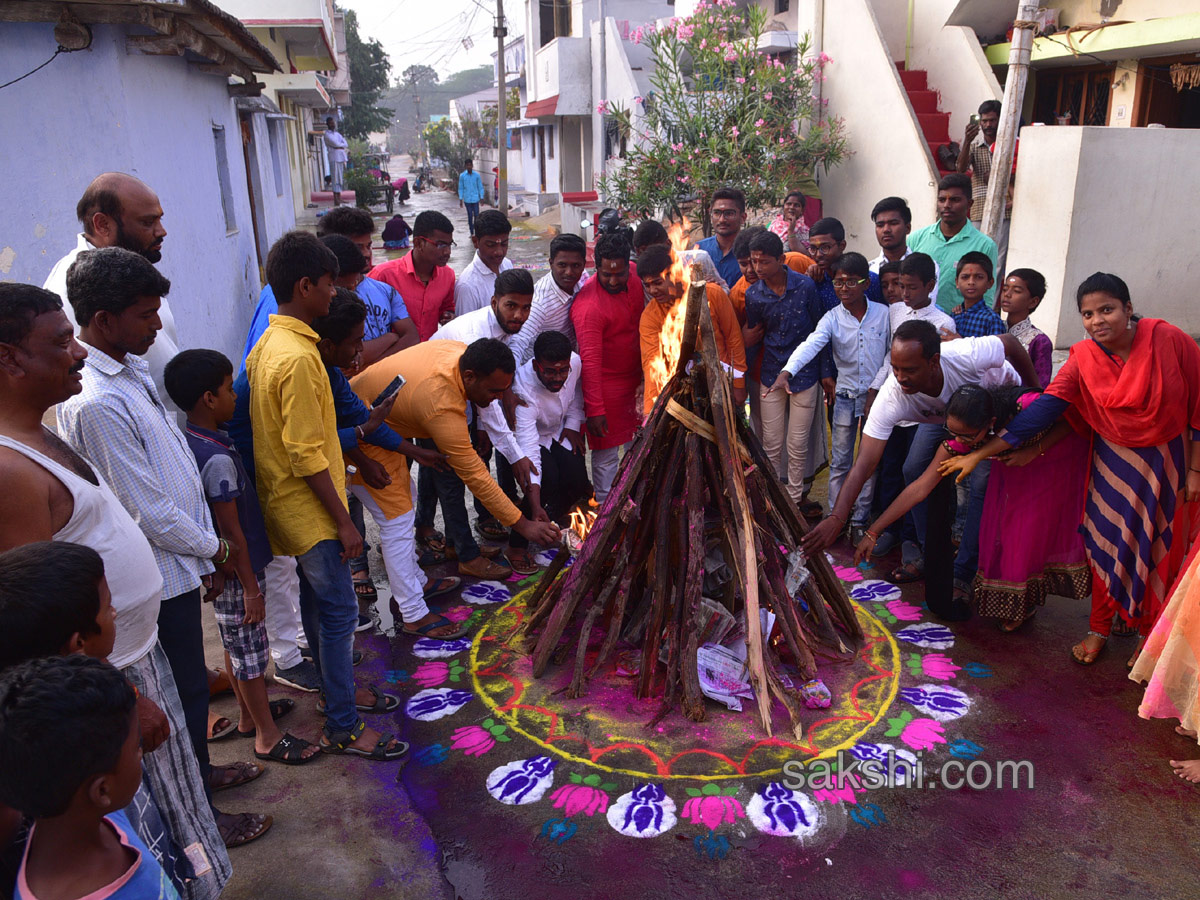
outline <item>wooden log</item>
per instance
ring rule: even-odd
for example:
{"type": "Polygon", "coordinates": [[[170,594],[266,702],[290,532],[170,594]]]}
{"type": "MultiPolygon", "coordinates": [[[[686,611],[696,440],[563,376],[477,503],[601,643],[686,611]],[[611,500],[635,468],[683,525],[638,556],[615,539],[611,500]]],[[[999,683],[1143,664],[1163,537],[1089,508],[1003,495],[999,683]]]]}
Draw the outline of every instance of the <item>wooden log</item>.
{"type": "Polygon", "coordinates": [[[770,587],[774,600],[774,607],[785,638],[801,673],[806,678],[814,678],[817,673],[816,663],[799,623],[794,601],[788,595],[784,574],[781,570],[776,556],[768,549],[762,552],[761,560],[762,576],[770,587]]]}
{"type": "Polygon", "coordinates": [[[692,264],[689,269],[689,283],[685,297],[682,301],[686,303],[680,350],[677,364],[676,377],[684,372],[687,364],[695,354],[699,337],[698,331],[701,309],[707,309],[707,284],[700,265],[692,264]]]}
{"type": "Polygon", "coordinates": [[[684,500],[687,513],[685,539],[688,550],[681,607],[681,637],[687,636],[680,662],[680,680],[682,691],[682,708],[685,716],[692,721],[703,721],[706,715],[704,698],[700,689],[697,667],[699,629],[697,623],[703,586],[705,545],[704,524],[704,483],[700,438],[690,433],[686,438],[685,451],[687,457],[684,500]]]}
{"type": "Polygon", "coordinates": [[[664,479],[658,487],[660,500],[657,511],[655,528],[658,539],[655,549],[655,570],[652,599],[642,646],[642,653],[637,692],[639,698],[649,697],[656,663],[656,657],[670,591],[670,519],[672,507],[668,499],[676,494],[676,483],[684,460],[682,452],[675,452],[668,462],[664,479]]]}
{"type": "Polygon", "coordinates": [[[643,521],[639,536],[635,539],[636,547],[626,571],[622,577],[614,602],[610,626],[591,669],[588,673],[589,678],[594,676],[611,652],[620,636],[625,610],[634,580],[641,572],[646,563],[653,545],[655,533],[652,520],[647,516],[643,521]]]}
{"type": "Polygon", "coordinates": [[[604,610],[623,579],[625,570],[629,561],[631,547],[629,543],[625,543],[615,561],[613,571],[616,577],[611,578],[592,604],[581,626],[577,646],[573,676],[567,691],[567,696],[572,699],[581,697],[586,652],[592,631],[597,620],[604,610]]]}
{"type": "Polygon", "coordinates": [[[732,398],[717,353],[714,327],[706,301],[701,307],[699,319],[701,353],[704,364],[725,489],[730,499],[736,538],[733,549],[734,566],[744,593],[748,654],[747,661],[751,686],[755,692],[761,722],[767,737],[772,735],[769,692],[763,655],[763,638],[759,615],[758,584],[753,538],[753,527],[741,464],[734,452],[737,430],[732,398]]]}
{"type": "Polygon", "coordinates": [[[539,603],[564,567],[567,560],[571,555],[565,544],[560,542],[558,549],[550,565],[543,573],[535,589],[526,602],[526,609],[537,609],[539,603]]]}
{"type": "MultiPolygon", "coordinates": [[[[684,599],[688,589],[688,582],[686,578],[676,578],[673,594],[673,602],[669,611],[670,621],[667,627],[667,653],[666,676],[663,695],[663,707],[667,710],[672,709],[675,703],[683,638],[685,603],[684,599]]],[[[688,521],[684,512],[686,500],[686,496],[673,500],[673,522],[678,550],[681,558],[676,570],[690,570],[691,562],[696,556],[695,548],[689,546],[688,533],[688,521]]]]}
{"type": "Polygon", "coordinates": [[[779,661],[773,652],[768,648],[768,655],[766,667],[766,678],[771,694],[783,704],[788,713],[793,737],[797,741],[801,741],[803,737],[802,708],[801,704],[795,696],[784,685],[779,673],[779,661]]]}

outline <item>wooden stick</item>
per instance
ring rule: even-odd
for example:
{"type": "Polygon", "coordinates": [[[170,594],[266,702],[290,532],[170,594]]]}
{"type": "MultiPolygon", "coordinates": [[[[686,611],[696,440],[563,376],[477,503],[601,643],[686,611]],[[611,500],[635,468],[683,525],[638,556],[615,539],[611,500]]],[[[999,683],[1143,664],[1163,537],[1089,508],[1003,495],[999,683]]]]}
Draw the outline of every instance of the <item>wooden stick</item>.
{"type": "Polygon", "coordinates": [[[560,542],[557,551],[550,565],[543,573],[535,589],[526,602],[526,609],[536,609],[539,603],[564,567],[567,560],[571,555],[565,544],[560,542]]]}
{"type": "Polygon", "coordinates": [[[699,684],[697,665],[699,631],[697,621],[703,587],[705,546],[704,525],[704,482],[699,438],[694,434],[688,434],[685,446],[687,461],[684,501],[687,512],[685,543],[688,548],[688,558],[683,586],[680,619],[682,635],[686,633],[687,639],[680,662],[680,678],[683,700],[682,705],[685,716],[693,721],[703,721],[706,713],[704,699],[699,684]]]}
{"type": "Polygon", "coordinates": [[[603,590],[592,604],[581,626],[577,646],[573,676],[567,691],[567,697],[573,699],[582,695],[585,655],[594,625],[622,581],[629,560],[630,544],[626,542],[616,559],[613,570],[617,577],[610,578],[603,590]]]}
{"type": "MultiPolygon", "coordinates": [[[[656,519],[656,532],[658,539],[655,549],[655,582],[653,586],[653,597],[648,615],[646,630],[643,638],[641,664],[638,683],[637,696],[641,698],[649,697],[655,667],[657,663],[656,656],[662,629],[667,600],[671,587],[669,576],[670,568],[670,518],[672,507],[670,502],[660,499],[656,519]]],[[[683,460],[683,454],[676,451],[668,462],[665,476],[659,488],[659,498],[672,497],[676,491],[676,483],[683,460]]]]}

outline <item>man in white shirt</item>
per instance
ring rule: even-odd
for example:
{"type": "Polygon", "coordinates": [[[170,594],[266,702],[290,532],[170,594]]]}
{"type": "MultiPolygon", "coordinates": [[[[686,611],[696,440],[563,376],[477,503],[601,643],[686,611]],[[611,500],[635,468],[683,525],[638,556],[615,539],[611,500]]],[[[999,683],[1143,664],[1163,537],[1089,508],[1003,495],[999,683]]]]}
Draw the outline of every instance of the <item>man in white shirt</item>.
{"type": "Polygon", "coordinates": [[[508,343],[519,368],[533,357],[533,344],[539,334],[546,331],[558,331],[566,335],[572,346],[576,346],[574,329],[570,319],[571,306],[579,290],[586,262],[587,248],[583,238],[572,234],[560,234],[551,241],[549,253],[550,272],[536,283],[529,317],[523,329],[508,343]]]}
{"type": "MultiPolygon", "coordinates": [[[[548,331],[541,334],[534,343],[534,358],[517,369],[512,387],[522,402],[516,409],[515,439],[506,447],[504,433],[493,435],[493,440],[504,459],[514,466],[513,460],[534,461],[521,509],[534,521],[552,521],[565,526],[567,511],[593,494],[585,462],[582,429],[585,418],[581,377],[582,364],[566,336],[558,332],[548,331]]],[[[517,571],[533,562],[529,556],[527,540],[515,531],[510,535],[507,557],[517,571]]],[[[490,432],[497,419],[481,414],[481,422],[490,432]]],[[[514,489],[509,497],[517,503],[514,489]]],[[[497,403],[482,412],[489,413],[497,403]]]]}
{"type": "Polygon", "coordinates": [[[514,267],[507,257],[512,226],[507,217],[498,210],[486,210],[477,216],[471,241],[476,250],[473,260],[457,278],[454,290],[456,316],[460,316],[488,306],[493,296],[497,276],[514,267]]]}
{"type": "MultiPolygon", "coordinates": [[[[162,224],[163,212],[158,196],[142,181],[125,173],[109,172],[98,176],[89,184],[77,205],[76,213],[83,226],[75,247],[54,265],[42,287],[60,296],[66,314],[77,334],[79,329],[67,297],[66,284],[67,271],[79,253],[86,250],[116,246],[138,253],[154,264],[160,262],[163,241],[167,233],[162,224]]],[[[164,367],[180,351],[174,316],[164,297],[158,312],[162,327],[154,344],[144,358],[164,406],[181,432],[185,418],[166,395],[163,380],[164,367]]]]}
{"type": "Polygon", "coordinates": [[[330,181],[334,205],[338,207],[341,203],[341,194],[343,187],[345,167],[348,159],[348,140],[338,131],[336,121],[331,117],[326,118],[326,129],[323,139],[326,147],[330,170],[330,181]]]}

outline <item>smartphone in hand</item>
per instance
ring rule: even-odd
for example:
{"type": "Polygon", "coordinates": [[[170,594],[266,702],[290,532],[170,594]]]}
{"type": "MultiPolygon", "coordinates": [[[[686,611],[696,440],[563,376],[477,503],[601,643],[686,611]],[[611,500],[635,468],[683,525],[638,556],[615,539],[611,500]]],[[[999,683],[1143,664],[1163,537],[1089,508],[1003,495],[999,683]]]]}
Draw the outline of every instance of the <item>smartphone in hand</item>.
{"type": "Polygon", "coordinates": [[[380,393],[374,400],[372,404],[373,407],[378,406],[398,391],[406,382],[402,375],[397,375],[380,393]]]}

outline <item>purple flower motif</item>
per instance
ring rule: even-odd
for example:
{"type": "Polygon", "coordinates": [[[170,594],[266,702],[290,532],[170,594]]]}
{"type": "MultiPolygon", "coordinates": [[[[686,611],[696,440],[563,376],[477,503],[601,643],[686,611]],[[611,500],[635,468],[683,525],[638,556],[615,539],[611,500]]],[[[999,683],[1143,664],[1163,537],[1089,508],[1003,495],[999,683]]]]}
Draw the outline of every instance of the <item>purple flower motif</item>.
{"type": "Polygon", "coordinates": [[[746,806],[747,816],[760,832],[771,835],[795,837],[802,840],[809,838],[819,830],[822,820],[820,811],[808,796],[777,782],[762,785],[746,806]]]}
{"type": "Polygon", "coordinates": [[[675,803],[659,784],[645,783],[619,798],[607,811],[607,819],[610,825],[621,834],[632,837],[654,837],[671,829],[677,822],[675,803]]]}
{"type": "Polygon", "coordinates": [[[557,762],[543,755],[527,759],[514,761],[494,769],[487,778],[487,790],[493,798],[507,805],[523,805],[537,802],[553,784],[553,772],[557,762]]]}
{"type": "Polygon", "coordinates": [[[850,597],[857,602],[884,602],[899,599],[901,595],[901,590],[898,586],[882,580],[865,580],[850,589],[850,597]]]}
{"type": "Polygon", "coordinates": [[[941,650],[950,649],[954,644],[954,634],[944,626],[934,623],[925,623],[905,627],[895,634],[898,639],[919,647],[941,650]]]}
{"type": "Polygon", "coordinates": [[[433,721],[455,713],[473,697],[470,692],[446,688],[425,689],[412,696],[406,706],[406,713],[409,718],[419,721],[433,721]]]}
{"type": "Polygon", "coordinates": [[[464,588],[461,593],[461,598],[466,602],[476,605],[491,604],[507,602],[511,597],[509,590],[502,583],[494,581],[481,581],[464,588]]]}
{"type": "Polygon", "coordinates": [[[970,700],[966,694],[957,688],[941,685],[921,685],[913,687],[903,688],[900,692],[901,699],[911,704],[919,711],[939,721],[949,721],[965,715],[970,706],[970,700]]]}

